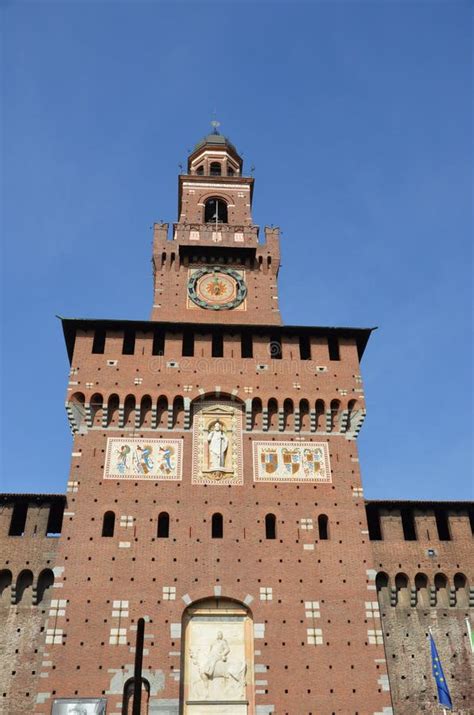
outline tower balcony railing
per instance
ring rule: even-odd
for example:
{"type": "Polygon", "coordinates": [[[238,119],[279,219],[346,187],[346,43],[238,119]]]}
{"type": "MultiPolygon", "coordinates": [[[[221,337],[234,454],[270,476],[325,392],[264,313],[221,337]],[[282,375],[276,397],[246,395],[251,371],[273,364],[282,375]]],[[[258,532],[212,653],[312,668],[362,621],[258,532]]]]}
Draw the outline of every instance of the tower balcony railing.
{"type": "Polygon", "coordinates": [[[174,223],[173,240],[192,245],[211,245],[220,244],[228,246],[256,246],[258,243],[259,226],[250,225],[232,225],[220,222],[215,223],[199,224],[174,223]]]}

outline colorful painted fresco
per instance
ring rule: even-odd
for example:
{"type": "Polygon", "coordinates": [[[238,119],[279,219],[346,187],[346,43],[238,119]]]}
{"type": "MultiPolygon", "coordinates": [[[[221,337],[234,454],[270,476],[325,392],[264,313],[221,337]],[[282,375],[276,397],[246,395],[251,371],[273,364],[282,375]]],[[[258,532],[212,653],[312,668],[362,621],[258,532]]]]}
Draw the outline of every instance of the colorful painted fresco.
{"type": "Polygon", "coordinates": [[[182,439],[142,439],[108,438],[107,443],[107,450],[104,474],[104,479],[124,479],[173,480],[182,480],[182,439]]]}
{"type": "Polygon", "coordinates": [[[276,482],[280,481],[295,482],[299,481],[324,482],[332,482],[331,477],[328,447],[327,443],[307,442],[286,442],[254,441],[253,446],[254,468],[254,481],[263,481],[276,482]]]}

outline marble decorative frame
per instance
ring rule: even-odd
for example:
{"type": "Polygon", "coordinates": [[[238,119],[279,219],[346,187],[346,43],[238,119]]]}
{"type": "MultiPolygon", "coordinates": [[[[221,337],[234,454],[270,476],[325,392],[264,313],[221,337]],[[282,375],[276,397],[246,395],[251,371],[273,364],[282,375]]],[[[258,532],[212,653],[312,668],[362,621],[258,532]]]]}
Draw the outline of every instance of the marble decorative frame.
{"type": "Polygon", "coordinates": [[[326,442],[261,441],[260,441],[253,441],[254,482],[303,482],[332,483],[328,446],[326,442]]]}
{"type": "Polygon", "coordinates": [[[51,713],[53,715],[105,715],[107,702],[105,698],[81,698],[75,697],[70,699],[66,698],[60,698],[53,701],[51,713]]]}
{"type": "Polygon", "coordinates": [[[123,438],[108,438],[104,474],[104,479],[126,480],[181,481],[182,477],[182,439],[147,439],[123,438]]]}
{"type": "Polygon", "coordinates": [[[242,434],[242,408],[240,403],[230,401],[204,401],[195,403],[193,407],[193,449],[192,472],[192,484],[223,485],[243,485],[242,434]],[[212,439],[217,421],[221,425],[219,429],[222,439],[222,458],[220,464],[217,457],[212,455],[211,450],[217,439],[212,439]]]}

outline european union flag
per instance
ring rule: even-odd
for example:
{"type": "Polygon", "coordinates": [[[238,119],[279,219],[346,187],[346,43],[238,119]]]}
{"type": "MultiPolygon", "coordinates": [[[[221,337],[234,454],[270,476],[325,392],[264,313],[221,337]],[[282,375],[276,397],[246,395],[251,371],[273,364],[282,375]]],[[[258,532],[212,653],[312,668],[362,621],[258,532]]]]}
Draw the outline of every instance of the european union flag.
{"type": "Polygon", "coordinates": [[[447,684],[439,657],[437,649],[431,633],[430,634],[430,645],[432,664],[432,672],[436,682],[437,687],[439,704],[445,706],[450,709],[453,707],[448,685],[447,684]]]}

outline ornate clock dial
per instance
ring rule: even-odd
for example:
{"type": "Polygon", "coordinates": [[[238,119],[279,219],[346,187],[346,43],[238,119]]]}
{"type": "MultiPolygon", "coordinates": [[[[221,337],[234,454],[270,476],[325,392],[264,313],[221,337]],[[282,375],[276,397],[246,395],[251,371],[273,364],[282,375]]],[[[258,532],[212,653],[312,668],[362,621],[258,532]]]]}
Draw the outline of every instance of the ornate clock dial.
{"type": "Polygon", "coordinates": [[[235,270],[223,267],[201,268],[192,274],[188,284],[188,295],[195,304],[202,308],[212,310],[229,310],[238,307],[246,297],[247,289],[242,276],[235,270]]]}

